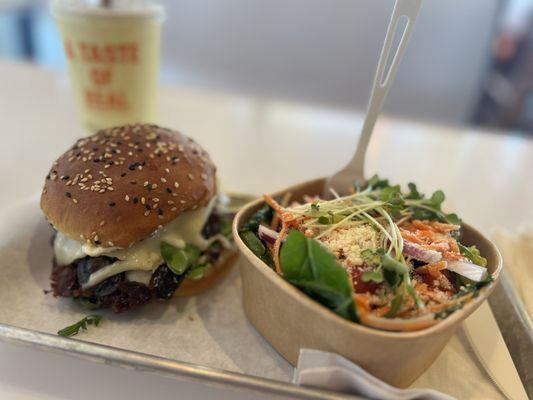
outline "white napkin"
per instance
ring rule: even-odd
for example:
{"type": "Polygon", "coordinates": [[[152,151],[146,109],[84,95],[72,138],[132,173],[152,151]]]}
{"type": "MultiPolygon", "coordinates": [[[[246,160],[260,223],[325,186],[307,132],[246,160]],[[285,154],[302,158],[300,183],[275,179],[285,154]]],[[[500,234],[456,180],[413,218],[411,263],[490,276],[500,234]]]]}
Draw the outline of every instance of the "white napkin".
{"type": "Polygon", "coordinates": [[[297,367],[294,372],[293,383],[301,385],[342,392],[361,396],[368,399],[383,400],[453,400],[454,398],[434,390],[428,389],[400,389],[393,387],[370,374],[354,363],[339,355],[328,352],[301,348],[297,367]]]}

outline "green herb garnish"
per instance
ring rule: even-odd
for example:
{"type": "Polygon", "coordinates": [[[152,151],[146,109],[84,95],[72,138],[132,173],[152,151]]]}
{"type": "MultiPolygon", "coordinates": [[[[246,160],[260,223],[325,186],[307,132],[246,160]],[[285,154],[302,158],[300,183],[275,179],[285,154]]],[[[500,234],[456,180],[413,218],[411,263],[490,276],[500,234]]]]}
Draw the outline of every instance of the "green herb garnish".
{"type": "Polygon", "coordinates": [[[457,311],[463,308],[463,303],[459,302],[434,314],[434,318],[437,319],[444,319],[456,311],[457,311]]]}
{"type": "Polygon", "coordinates": [[[479,251],[476,247],[475,245],[468,247],[465,246],[460,243],[457,243],[461,254],[465,255],[470,261],[475,264],[484,267],[486,267],[487,263],[487,259],[481,256],[480,252],[479,251]]]}
{"type": "Polygon", "coordinates": [[[80,330],[87,330],[89,325],[93,325],[96,327],[98,327],[102,319],[102,315],[88,315],[81,320],[72,325],[66,327],[58,331],[57,334],[64,337],[70,337],[78,334],[80,330]]]}
{"type": "Polygon", "coordinates": [[[177,248],[165,242],[161,242],[160,248],[161,254],[167,265],[175,275],[183,275],[193,264],[199,258],[201,251],[198,247],[188,244],[182,249],[177,248]]]}
{"type": "Polygon", "coordinates": [[[284,278],[321,303],[343,317],[353,321],[358,321],[358,317],[348,274],[336,261],[334,255],[324,248],[317,240],[305,237],[301,232],[291,229],[280,252],[280,263],[284,278]]]}
{"type": "Polygon", "coordinates": [[[241,238],[248,248],[258,257],[264,262],[272,268],[273,268],[273,262],[271,254],[263,243],[254,232],[247,230],[239,233],[241,238]]]}

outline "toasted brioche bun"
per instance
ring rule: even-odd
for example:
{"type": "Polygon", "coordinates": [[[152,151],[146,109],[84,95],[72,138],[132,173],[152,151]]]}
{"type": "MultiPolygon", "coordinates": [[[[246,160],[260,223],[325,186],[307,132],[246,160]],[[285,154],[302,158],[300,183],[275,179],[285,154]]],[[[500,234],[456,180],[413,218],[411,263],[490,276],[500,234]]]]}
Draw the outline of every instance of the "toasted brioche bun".
{"type": "Polygon", "coordinates": [[[172,221],[183,212],[204,207],[216,193],[215,167],[206,152],[191,139],[178,132],[152,125],[138,124],[101,130],[92,136],[78,140],[70,149],[56,160],[46,178],[41,198],[41,207],[48,221],[59,231],[76,240],[90,242],[97,246],[125,248],[146,238],[159,227],[172,221]]]}
{"type": "Polygon", "coordinates": [[[221,255],[217,263],[208,269],[203,277],[199,279],[185,279],[175,293],[175,296],[181,297],[192,296],[200,293],[212,287],[224,277],[226,276],[231,269],[231,267],[238,256],[237,251],[225,250],[221,255]]]}

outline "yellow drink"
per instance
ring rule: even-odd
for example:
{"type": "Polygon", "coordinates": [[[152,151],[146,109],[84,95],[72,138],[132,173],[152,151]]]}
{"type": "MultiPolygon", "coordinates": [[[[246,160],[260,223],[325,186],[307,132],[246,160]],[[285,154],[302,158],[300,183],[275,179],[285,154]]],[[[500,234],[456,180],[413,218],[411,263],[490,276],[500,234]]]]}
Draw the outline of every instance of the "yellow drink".
{"type": "Polygon", "coordinates": [[[71,6],[71,2],[57,1],[52,4],[52,11],[60,30],[67,59],[71,81],[82,122],[88,135],[101,128],[139,122],[155,122],[157,80],[159,65],[159,53],[161,24],[164,10],[159,6],[149,5],[139,8],[119,8],[119,9],[83,6],[83,2],[76,6],[71,6]]]}

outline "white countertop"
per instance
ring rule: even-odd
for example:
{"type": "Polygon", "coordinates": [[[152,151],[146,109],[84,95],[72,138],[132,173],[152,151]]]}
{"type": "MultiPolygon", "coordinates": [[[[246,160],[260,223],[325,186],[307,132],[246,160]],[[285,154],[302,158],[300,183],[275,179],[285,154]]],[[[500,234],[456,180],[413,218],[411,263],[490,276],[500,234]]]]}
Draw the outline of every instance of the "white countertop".
{"type": "MultiPolygon", "coordinates": [[[[320,107],[181,88],[163,87],[160,93],[160,124],[180,130],[200,142],[211,154],[218,167],[223,186],[228,191],[255,193],[275,190],[296,182],[334,172],[350,158],[363,115],[320,107]]],[[[448,196],[447,205],[469,223],[487,230],[499,225],[512,229],[525,222],[533,223],[533,187],[531,183],[533,167],[533,140],[524,137],[464,128],[432,125],[384,117],[378,123],[369,151],[367,170],[369,175],[376,172],[398,183],[416,182],[423,193],[442,188],[448,196]]],[[[5,208],[40,190],[50,164],[81,133],[65,75],[3,60],[0,64],[0,116],[2,135],[0,150],[0,184],[3,188],[0,205],[5,208]]],[[[238,398],[246,395],[169,379],[12,346],[0,343],[0,398],[17,399],[65,399],[146,398],[150,396],[160,398],[238,398]]]]}

